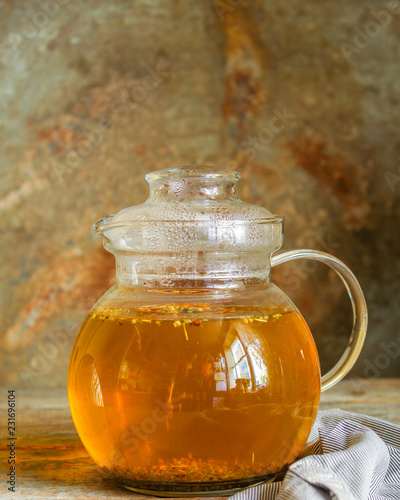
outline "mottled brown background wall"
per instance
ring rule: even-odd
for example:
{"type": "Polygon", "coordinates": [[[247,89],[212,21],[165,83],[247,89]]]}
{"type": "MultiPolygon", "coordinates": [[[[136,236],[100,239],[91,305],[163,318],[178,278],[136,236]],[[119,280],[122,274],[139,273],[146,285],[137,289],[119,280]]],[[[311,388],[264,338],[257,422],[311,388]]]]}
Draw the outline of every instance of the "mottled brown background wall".
{"type": "MultiPolygon", "coordinates": [[[[333,2],[288,0],[284,2],[225,0],[148,0],[126,1],[9,0],[0,2],[1,58],[0,74],[1,166],[1,379],[6,384],[65,385],[70,350],[79,326],[91,305],[114,281],[114,263],[89,228],[98,217],[144,200],[147,192],[144,174],[155,169],[194,162],[229,167],[242,172],[241,197],[287,217],[284,248],[307,247],[325,250],[344,260],[354,271],[364,288],[371,316],[367,343],[353,373],[362,376],[400,376],[399,300],[400,84],[400,1],[341,0],[333,2]]],[[[333,365],[345,347],[351,326],[351,309],[342,283],[325,268],[300,262],[295,267],[283,266],[273,277],[301,308],[316,336],[324,371],[333,365]]]]}

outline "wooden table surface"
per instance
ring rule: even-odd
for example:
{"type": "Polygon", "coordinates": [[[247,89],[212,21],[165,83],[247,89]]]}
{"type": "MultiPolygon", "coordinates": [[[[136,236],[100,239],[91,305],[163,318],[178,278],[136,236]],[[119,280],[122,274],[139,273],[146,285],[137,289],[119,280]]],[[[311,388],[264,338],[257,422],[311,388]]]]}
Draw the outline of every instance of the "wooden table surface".
{"type": "MultiPolygon", "coordinates": [[[[102,498],[128,499],[151,498],[129,492],[115,485],[112,481],[101,476],[82,445],[76,432],[70,414],[66,389],[26,390],[17,390],[17,487],[15,495],[7,491],[5,475],[8,470],[7,460],[8,454],[5,437],[6,435],[7,389],[3,387],[0,405],[2,418],[1,471],[0,497],[11,500],[25,498],[34,500],[51,498],[60,499],[83,499],[102,498]]],[[[335,387],[322,395],[321,409],[336,408],[370,415],[400,424],[400,379],[343,380],[335,387]]]]}

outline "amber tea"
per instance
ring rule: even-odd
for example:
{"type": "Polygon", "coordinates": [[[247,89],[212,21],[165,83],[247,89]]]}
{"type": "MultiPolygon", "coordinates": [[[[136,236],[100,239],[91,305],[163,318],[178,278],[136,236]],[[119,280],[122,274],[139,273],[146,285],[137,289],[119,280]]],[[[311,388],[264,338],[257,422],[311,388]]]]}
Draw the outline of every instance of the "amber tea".
{"type": "Polygon", "coordinates": [[[240,487],[267,479],[282,470],[296,458],[307,439],[317,411],[320,392],[320,374],[318,356],[312,336],[301,314],[284,307],[272,307],[259,310],[244,309],[224,310],[223,319],[208,306],[185,305],[158,308],[96,310],[89,315],[78,336],[72,356],[69,383],[70,405],[77,430],[88,452],[101,467],[126,486],[141,490],[190,491],[213,489],[240,487]]]}

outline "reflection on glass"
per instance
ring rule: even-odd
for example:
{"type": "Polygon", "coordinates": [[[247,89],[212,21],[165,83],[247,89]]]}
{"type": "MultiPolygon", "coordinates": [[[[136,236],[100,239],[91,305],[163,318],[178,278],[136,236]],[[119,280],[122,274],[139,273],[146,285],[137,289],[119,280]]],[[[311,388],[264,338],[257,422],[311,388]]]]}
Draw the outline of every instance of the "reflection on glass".
{"type": "Polygon", "coordinates": [[[253,334],[249,325],[246,330],[242,328],[242,324],[238,322],[237,329],[235,329],[228,335],[224,345],[224,352],[228,367],[229,389],[243,393],[254,392],[266,386],[268,382],[268,369],[266,363],[265,355],[263,356],[260,339],[253,334]]]}

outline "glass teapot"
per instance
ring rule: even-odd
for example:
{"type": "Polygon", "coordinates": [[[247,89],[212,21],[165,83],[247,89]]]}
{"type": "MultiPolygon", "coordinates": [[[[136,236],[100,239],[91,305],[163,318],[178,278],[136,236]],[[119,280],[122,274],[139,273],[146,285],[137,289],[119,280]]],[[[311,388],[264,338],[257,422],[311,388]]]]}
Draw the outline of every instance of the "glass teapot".
{"type": "Polygon", "coordinates": [[[241,175],[230,170],[190,166],[157,171],[145,176],[150,185],[150,196],[146,202],[101,219],[94,224],[93,231],[103,238],[105,247],[116,258],[116,284],[96,303],[83,324],[73,347],[68,378],[69,401],[74,422],[81,440],[94,461],[120,484],[134,491],[161,496],[225,495],[254,484],[272,480],[295,460],[306,442],[317,413],[321,391],[331,387],[348,373],[360,353],[367,328],[367,312],[363,293],[354,275],[341,261],[326,253],[309,250],[293,250],[273,255],[281,246],[283,238],[283,217],[274,215],[264,208],[245,203],[237,197],[235,184],[241,175]],[[336,366],[321,379],[318,354],[311,332],[296,306],[270,279],[270,267],[297,258],[318,260],[333,268],[343,280],[352,302],[354,317],[353,329],[349,345],[336,366]]]}

